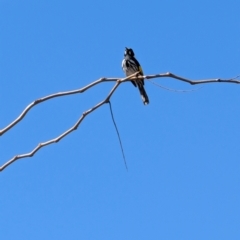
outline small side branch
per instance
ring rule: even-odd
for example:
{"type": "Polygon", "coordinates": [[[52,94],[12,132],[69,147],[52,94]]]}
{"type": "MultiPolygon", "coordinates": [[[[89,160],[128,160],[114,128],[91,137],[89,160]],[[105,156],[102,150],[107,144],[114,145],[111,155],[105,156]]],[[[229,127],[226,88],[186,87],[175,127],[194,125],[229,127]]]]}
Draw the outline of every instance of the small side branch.
{"type": "Polygon", "coordinates": [[[156,83],[156,82],[153,81],[148,79],[149,82],[156,86],[165,90],[173,92],[184,93],[196,91],[200,89],[202,87],[196,88],[198,89],[183,90],[169,88],[156,83]]]}
{"type": "Polygon", "coordinates": [[[110,112],[111,114],[112,120],[114,124],[114,126],[116,130],[118,137],[122,153],[126,169],[128,172],[128,169],[127,164],[124,152],[122,143],[118,129],[115,121],[112,109],[111,102],[109,101],[110,112]]]}

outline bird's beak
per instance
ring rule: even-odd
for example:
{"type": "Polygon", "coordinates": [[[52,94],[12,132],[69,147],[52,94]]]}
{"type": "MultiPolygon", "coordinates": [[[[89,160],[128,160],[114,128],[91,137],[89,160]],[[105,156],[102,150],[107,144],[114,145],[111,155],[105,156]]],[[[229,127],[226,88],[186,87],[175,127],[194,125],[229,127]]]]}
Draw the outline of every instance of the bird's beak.
{"type": "Polygon", "coordinates": [[[129,50],[127,49],[129,48],[125,47],[126,50],[129,50]]]}

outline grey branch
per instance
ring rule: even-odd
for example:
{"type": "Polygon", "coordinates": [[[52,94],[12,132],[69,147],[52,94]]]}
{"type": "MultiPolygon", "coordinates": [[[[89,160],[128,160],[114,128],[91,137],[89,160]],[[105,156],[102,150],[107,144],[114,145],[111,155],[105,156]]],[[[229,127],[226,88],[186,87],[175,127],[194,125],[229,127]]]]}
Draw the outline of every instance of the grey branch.
{"type": "Polygon", "coordinates": [[[36,100],[28,105],[16,119],[7,126],[0,130],[0,136],[4,134],[19,122],[23,119],[30,109],[38,104],[53,98],[60,97],[73,94],[82,93],[92,87],[100,83],[105,82],[116,82],[107,97],[102,101],[90,109],[83,113],[76,123],[69,129],[57,137],[48,141],[38,144],[31,152],[15,156],[0,167],[0,171],[4,170],[8,166],[17,160],[24,158],[31,157],[39,150],[43,147],[53,143],[56,143],[73,131],[76,130],[86,116],[103,105],[103,104],[108,103],[111,97],[120,84],[124,82],[129,81],[141,79],[147,79],[160,78],[167,77],[172,78],[191,84],[191,85],[209,83],[232,83],[239,84],[240,80],[237,79],[239,76],[229,79],[218,79],[220,78],[215,79],[195,80],[190,80],[176,75],[169,72],[165,73],[152,75],[137,76],[138,72],[128,77],[124,78],[101,78],[80,89],[52,94],[36,100]]]}
{"type": "MultiPolygon", "coordinates": [[[[41,143],[38,144],[31,152],[19,155],[14,156],[14,157],[5,163],[0,167],[0,171],[4,170],[5,168],[17,160],[24,158],[31,157],[39,150],[43,147],[44,147],[53,143],[56,143],[73,131],[76,130],[85,117],[92,112],[103,105],[103,104],[108,103],[112,95],[121,83],[126,81],[130,78],[134,77],[137,73],[125,78],[115,80],[116,82],[114,86],[111,90],[107,97],[102,101],[90,109],[84,112],[75,124],[69,129],[57,137],[48,141],[41,143]]],[[[48,99],[59,96],[59,95],[63,96],[69,94],[74,94],[71,92],[80,92],[82,89],[74,91],[59,93],[47,96],[47,97],[40,99],[40,102],[45,100],[48,99]]],[[[18,118],[20,118],[20,120],[16,119],[12,124],[14,123],[14,126],[17,122],[15,121],[20,121],[26,114],[30,109],[32,107],[37,104],[36,101],[35,101],[26,108],[18,118]]],[[[101,79],[100,79],[85,87],[83,91],[84,91],[92,86],[96,85],[99,80],[101,83],[101,79]]]]}

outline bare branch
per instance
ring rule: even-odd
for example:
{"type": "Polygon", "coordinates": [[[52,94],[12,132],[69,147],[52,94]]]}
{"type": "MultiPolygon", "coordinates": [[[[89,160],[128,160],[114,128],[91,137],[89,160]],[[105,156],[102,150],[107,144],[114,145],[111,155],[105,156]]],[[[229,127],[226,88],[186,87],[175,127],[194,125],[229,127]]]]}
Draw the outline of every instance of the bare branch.
{"type": "MultiPolygon", "coordinates": [[[[240,80],[238,80],[239,76],[229,79],[213,79],[197,80],[193,81],[176,75],[169,72],[161,74],[149,75],[143,76],[139,76],[138,72],[132,75],[125,78],[101,78],[80,89],[75,90],[71,91],[61,92],[44,97],[36,100],[27,106],[19,116],[11,123],[6,127],[0,131],[0,136],[9,130],[20,121],[21,121],[31,108],[42,102],[46,101],[53,98],[58,97],[74,94],[81,93],[98,84],[104,82],[115,82],[115,84],[109,93],[105,100],[102,101],[90,109],[83,113],[76,123],[69,129],[57,137],[48,141],[38,144],[31,152],[15,156],[0,167],[0,171],[4,170],[8,166],[17,160],[24,158],[31,157],[39,150],[44,147],[53,143],[56,143],[73,131],[76,130],[86,116],[106,103],[110,103],[110,98],[121,83],[128,81],[143,79],[149,79],[167,77],[176,79],[181,81],[186,82],[192,85],[198,84],[211,83],[232,83],[239,84],[240,80]]],[[[123,156],[125,162],[125,157],[122,149],[123,156]]]]}
{"type": "Polygon", "coordinates": [[[108,82],[112,81],[116,82],[119,78],[100,78],[100,79],[95,81],[84,87],[80,89],[69,91],[61,92],[49,95],[42,98],[36,100],[28,105],[22,112],[14,121],[4,128],[5,129],[0,130],[0,136],[2,135],[9,130],[20,121],[21,121],[31,108],[37,105],[38,104],[53,98],[69,95],[80,93],[82,93],[92,87],[102,82],[108,82]]]}
{"type": "Polygon", "coordinates": [[[185,90],[175,89],[170,88],[162,86],[163,85],[158,84],[155,82],[148,79],[149,82],[158,87],[166,90],[174,92],[183,93],[191,92],[199,90],[201,88],[203,87],[200,87],[196,89],[185,90]]]}
{"type": "Polygon", "coordinates": [[[9,130],[19,122],[23,119],[30,109],[38,104],[53,98],[60,97],[73,94],[82,93],[92,87],[100,83],[105,82],[115,82],[119,80],[119,81],[123,82],[132,80],[145,79],[149,79],[167,77],[172,78],[189,83],[193,85],[195,84],[212,83],[222,82],[227,83],[232,83],[239,84],[240,80],[236,80],[239,76],[236,77],[231,79],[215,79],[197,80],[193,81],[176,75],[169,72],[165,73],[152,75],[141,76],[134,74],[131,76],[127,78],[101,78],[80,89],[52,94],[36,100],[28,105],[16,119],[11,123],[0,131],[0,136],[2,135],[9,130]]]}
{"type": "Polygon", "coordinates": [[[221,79],[219,78],[215,79],[197,80],[190,80],[176,75],[169,72],[167,72],[167,73],[151,75],[141,76],[138,78],[147,79],[158,78],[167,77],[176,79],[181,81],[186,82],[193,85],[198,84],[211,83],[215,83],[219,82],[224,83],[232,83],[239,84],[240,82],[240,80],[235,80],[240,77],[239,76],[239,75],[233,78],[229,79],[221,79]]]}
{"type": "MultiPolygon", "coordinates": [[[[86,116],[101,106],[106,103],[109,103],[109,101],[114,92],[118,87],[121,83],[133,77],[134,75],[135,77],[137,73],[134,74],[128,77],[122,79],[118,79],[108,95],[105,100],[104,100],[97,104],[93,107],[82,114],[81,116],[75,124],[75,125],[57,137],[48,141],[41,143],[38,144],[31,152],[19,155],[14,156],[14,157],[5,163],[0,167],[0,171],[4,170],[5,168],[17,160],[24,158],[30,157],[34,156],[35,153],[43,147],[44,147],[53,143],[57,143],[58,142],[63,138],[67,136],[68,134],[77,129],[80,124],[86,116]]],[[[88,85],[89,86],[92,84],[88,85]]],[[[48,96],[49,97],[52,95],[48,96]]]]}

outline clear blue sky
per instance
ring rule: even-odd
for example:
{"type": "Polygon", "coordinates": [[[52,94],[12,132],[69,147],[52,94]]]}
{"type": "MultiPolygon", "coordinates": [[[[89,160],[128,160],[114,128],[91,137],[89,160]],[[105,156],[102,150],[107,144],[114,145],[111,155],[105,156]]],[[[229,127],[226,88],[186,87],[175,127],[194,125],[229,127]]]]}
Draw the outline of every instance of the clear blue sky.
{"type": "MultiPolygon", "coordinates": [[[[117,137],[107,104],[85,119],[79,129],[60,141],[41,150],[32,158],[20,160],[0,173],[0,239],[8,240],[29,239],[39,240],[46,239],[122,240],[179,239],[240,239],[240,153],[239,149],[240,129],[240,84],[206,84],[195,92],[181,93],[166,91],[146,82],[146,87],[150,100],[148,107],[142,104],[138,91],[131,83],[122,84],[112,98],[113,109],[121,136],[129,168],[126,172],[117,137]]],[[[230,78],[240,74],[239,62],[240,48],[239,14],[240,2],[236,0],[220,1],[160,0],[148,1],[70,1],[32,1],[0,0],[0,77],[1,81],[0,96],[0,128],[2,129],[18,116],[27,105],[36,99],[56,92],[77,89],[101,77],[123,77],[121,63],[125,47],[132,47],[146,74],[170,72],[192,79],[221,78],[230,78]]],[[[111,89],[113,83],[104,83],[82,94],[53,99],[37,106],[16,126],[0,138],[0,159],[1,165],[13,156],[30,151],[39,143],[55,137],[72,126],[83,112],[102,100],[111,89]]],[[[195,89],[199,87],[169,79],[157,79],[158,84],[175,89],[195,89]]]]}

